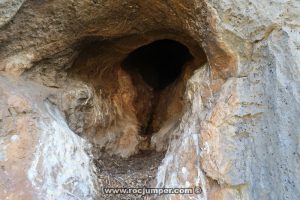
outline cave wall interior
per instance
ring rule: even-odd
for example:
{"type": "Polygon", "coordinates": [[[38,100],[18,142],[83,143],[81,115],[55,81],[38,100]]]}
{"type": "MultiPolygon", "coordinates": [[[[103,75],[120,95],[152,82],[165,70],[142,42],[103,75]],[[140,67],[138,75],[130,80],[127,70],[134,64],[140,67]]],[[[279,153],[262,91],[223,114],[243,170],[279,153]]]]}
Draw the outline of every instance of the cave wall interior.
{"type": "MultiPolygon", "coordinates": [[[[299,39],[300,4],[290,0],[284,2],[272,1],[243,0],[238,2],[229,0],[173,0],[163,1],[115,0],[84,0],[77,2],[65,0],[42,1],[32,0],[3,1],[0,11],[0,122],[0,182],[3,188],[0,192],[0,199],[97,199],[102,197],[98,186],[92,152],[93,148],[101,148],[112,155],[128,157],[144,150],[167,151],[158,171],[156,181],[156,187],[189,187],[200,186],[204,192],[200,194],[181,195],[178,199],[300,199],[299,145],[300,141],[297,117],[300,112],[299,101],[300,60],[299,39]],[[189,54],[175,80],[159,89],[149,86],[136,68],[128,70],[128,65],[135,64],[127,59],[136,50],[159,41],[174,41],[188,49],[189,54]]],[[[169,194],[168,199],[178,198],[169,194]]]]}

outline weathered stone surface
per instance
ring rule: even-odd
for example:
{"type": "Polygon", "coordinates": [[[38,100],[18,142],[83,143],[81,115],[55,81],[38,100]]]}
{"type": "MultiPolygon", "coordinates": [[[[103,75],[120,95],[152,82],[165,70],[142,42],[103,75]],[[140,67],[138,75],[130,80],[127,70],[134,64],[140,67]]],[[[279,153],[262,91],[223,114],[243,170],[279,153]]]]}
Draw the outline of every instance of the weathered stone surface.
{"type": "Polygon", "coordinates": [[[20,8],[25,0],[2,0],[0,6],[0,27],[2,27],[3,26],[13,18],[20,8]]]}
{"type": "Polygon", "coordinates": [[[43,87],[22,81],[16,81],[1,77],[1,123],[0,136],[1,149],[0,153],[1,157],[0,163],[1,167],[0,175],[1,179],[1,186],[0,199],[59,199],[78,198],[91,199],[94,192],[93,173],[93,165],[90,160],[90,156],[87,154],[89,147],[85,141],[70,130],[58,110],[51,103],[39,100],[46,98],[50,91],[43,87]]]}
{"type": "Polygon", "coordinates": [[[299,123],[300,105],[300,2],[296,0],[273,1],[263,0],[192,0],[146,1],[128,0],[106,1],[90,0],[74,1],[64,0],[42,1],[29,0],[19,1],[8,1],[2,0],[0,6],[0,199],[101,199],[96,182],[96,177],[89,149],[97,144],[110,153],[125,157],[136,153],[139,149],[150,148],[160,151],[168,149],[158,172],[155,183],[160,187],[188,187],[201,186],[203,194],[162,196],[157,199],[294,199],[300,199],[300,127],[299,123]],[[165,101],[159,102],[156,132],[151,138],[151,146],[141,147],[144,138],[139,135],[140,123],[145,124],[146,118],[139,121],[141,113],[150,111],[144,105],[151,97],[151,92],[140,82],[138,88],[131,75],[120,68],[122,62],[130,52],[141,46],[161,39],[176,40],[188,47],[194,59],[189,72],[182,73],[183,81],[162,93],[165,101]],[[139,98],[145,102],[138,103],[139,98]],[[172,118],[174,110],[176,117],[172,118]]]}

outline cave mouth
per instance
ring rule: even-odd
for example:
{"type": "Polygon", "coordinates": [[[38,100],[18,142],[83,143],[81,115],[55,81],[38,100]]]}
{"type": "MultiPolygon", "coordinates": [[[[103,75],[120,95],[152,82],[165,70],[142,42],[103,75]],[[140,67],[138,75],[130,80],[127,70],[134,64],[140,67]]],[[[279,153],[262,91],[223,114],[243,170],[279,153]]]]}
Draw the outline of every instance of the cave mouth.
{"type": "MultiPolygon", "coordinates": [[[[75,109],[70,110],[68,121],[74,122],[73,130],[80,130],[92,143],[93,158],[97,167],[96,171],[99,185],[112,188],[125,187],[137,188],[146,187],[153,187],[155,183],[155,178],[169,145],[170,135],[176,131],[185,110],[185,95],[187,83],[194,71],[207,62],[205,53],[202,49],[194,44],[193,40],[183,38],[177,39],[184,42],[183,43],[170,39],[159,39],[147,44],[145,43],[155,36],[150,36],[146,41],[138,39],[117,41],[87,45],[75,62],[70,73],[74,78],[90,84],[92,92],[86,94],[86,98],[79,108],[77,113],[72,113],[75,109]],[[84,118],[83,123],[77,123],[72,117],[79,113],[79,119],[84,118]],[[95,93],[92,99],[90,93],[95,93]]],[[[71,95],[79,94],[79,92],[72,92],[71,95]]],[[[71,96],[66,99],[76,99],[71,96]]]]}
{"type": "Polygon", "coordinates": [[[182,44],[176,41],[167,39],[158,40],[146,45],[140,47],[130,53],[122,62],[122,66],[126,71],[131,72],[136,72],[140,74],[145,82],[155,90],[162,90],[173,82],[178,78],[182,71],[183,65],[189,60],[193,57],[190,53],[188,48],[182,44]]]}
{"type": "MultiPolygon", "coordinates": [[[[99,172],[99,181],[100,185],[106,185],[106,174],[113,174],[118,179],[109,182],[109,187],[119,188],[125,185],[133,188],[150,187],[155,187],[155,178],[166,152],[163,146],[158,152],[156,147],[151,145],[151,139],[154,134],[159,132],[161,128],[167,125],[176,126],[175,122],[181,117],[184,102],[182,100],[185,92],[186,78],[189,77],[194,68],[191,63],[187,63],[194,58],[186,46],[174,40],[166,39],[158,40],[140,47],[130,52],[116,69],[122,71],[121,75],[117,76],[121,81],[126,75],[131,81],[132,85],[125,81],[118,82],[120,88],[124,88],[122,95],[122,100],[132,96],[134,101],[121,101],[120,105],[126,108],[129,107],[133,109],[125,110],[127,114],[132,112],[133,119],[137,121],[137,125],[138,145],[136,146],[134,140],[130,141],[130,135],[123,137],[120,143],[128,145],[124,149],[133,147],[137,149],[135,153],[126,158],[110,155],[105,150],[95,148],[95,163],[99,172]]],[[[122,130],[126,130],[127,123],[122,126],[122,130]]],[[[168,146],[166,139],[162,139],[167,143],[163,145],[168,146]]],[[[105,86],[109,85],[109,80],[105,86]]],[[[123,134],[128,132],[121,132],[123,134]]]]}

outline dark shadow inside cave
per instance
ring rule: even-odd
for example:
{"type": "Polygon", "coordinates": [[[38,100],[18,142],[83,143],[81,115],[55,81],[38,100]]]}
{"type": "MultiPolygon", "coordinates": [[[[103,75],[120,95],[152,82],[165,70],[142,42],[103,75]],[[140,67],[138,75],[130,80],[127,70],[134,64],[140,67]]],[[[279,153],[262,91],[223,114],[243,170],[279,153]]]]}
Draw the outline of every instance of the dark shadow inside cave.
{"type": "MultiPolygon", "coordinates": [[[[174,40],[164,39],[162,40],[158,40],[146,45],[140,47],[131,52],[123,61],[121,65],[131,76],[138,95],[135,101],[135,108],[137,112],[137,117],[139,121],[140,131],[140,135],[146,135],[150,136],[159,129],[161,123],[165,120],[164,117],[168,111],[167,107],[172,100],[169,100],[167,96],[172,96],[175,101],[179,95],[175,93],[178,82],[171,85],[175,80],[179,80],[182,73],[184,73],[184,64],[193,58],[193,57],[190,53],[189,49],[184,45],[174,40]],[[150,91],[145,85],[145,84],[151,87],[150,91]],[[173,87],[173,90],[167,89],[173,87]]],[[[173,115],[178,114],[178,110],[173,109],[173,115]]]]}
{"type": "Polygon", "coordinates": [[[132,71],[137,72],[141,75],[145,82],[155,90],[161,90],[176,80],[179,76],[182,71],[183,66],[192,56],[189,51],[187,47],[177,41],[165,39],[163,40],[158,40],[146,45],[139,48],[130,53],[124,60],[122,64],[123,68],[128,71],[132,71]]]}

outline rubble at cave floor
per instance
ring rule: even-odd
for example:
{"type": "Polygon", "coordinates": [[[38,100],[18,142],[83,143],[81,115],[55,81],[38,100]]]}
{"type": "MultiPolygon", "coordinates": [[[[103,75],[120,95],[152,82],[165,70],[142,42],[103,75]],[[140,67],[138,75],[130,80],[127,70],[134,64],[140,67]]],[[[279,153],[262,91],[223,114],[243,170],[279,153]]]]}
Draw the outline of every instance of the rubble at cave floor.
{"type": "MultiPolygon", "coordinates": [[[[99,149],[93,149],[97,155],[94,159],[95,166],[98,168],[96,170],[98,181],[100,188],[144,188],[155,187],[155,179],[157,172],[159,166],[165,155],[165,152],[158,152],[151,150],[142,151],[139,153],[128,158],[122,158],[118,156],[109,154],[99,149]]],[[[124,199],[139,199],[142,197],[138,195],[131,194],[125,195],[123,194],[119,196],[114,195],[113,198],[124,199]]],[[[113,196],[106,195],[105,197],[108,198],[113,196]]],[[[151,196],[146,197],[151,199],[151,196]]]]}

